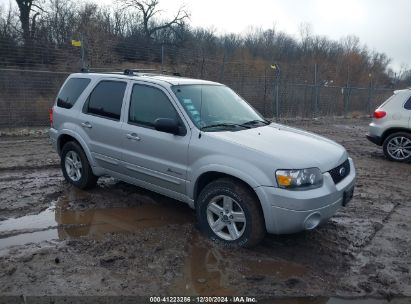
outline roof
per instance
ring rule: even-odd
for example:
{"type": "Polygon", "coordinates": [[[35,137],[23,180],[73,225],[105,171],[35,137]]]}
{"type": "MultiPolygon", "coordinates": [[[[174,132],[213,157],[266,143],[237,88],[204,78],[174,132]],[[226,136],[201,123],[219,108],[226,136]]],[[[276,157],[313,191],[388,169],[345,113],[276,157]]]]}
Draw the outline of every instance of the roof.
{"type": "Polygon", "coordinates": [[[198,84],[221,85],[220,83],[205,80],[189,78],[175,76],[171,76],[163,74],[140,73],[136,73],[132,75],[128,75],[120,72],[103,72],[99,73],[91,72],[93,73],[87,72],[80,73],[76,73],[70,75],[72,76],[77,77],[88,75],[92,78],[96,77],[100,78],[107,77],[112,77],[122,79],[128,79],[141,80],[162,85],[179,85],[198,84]]]}

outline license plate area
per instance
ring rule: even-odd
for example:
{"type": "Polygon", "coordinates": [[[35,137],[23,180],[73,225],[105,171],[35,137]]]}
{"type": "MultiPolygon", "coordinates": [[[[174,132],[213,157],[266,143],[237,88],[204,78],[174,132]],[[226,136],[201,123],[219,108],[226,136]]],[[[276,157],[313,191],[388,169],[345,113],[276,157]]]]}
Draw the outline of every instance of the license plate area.
{"type": "Polygon", "coordinates": [[[343,198],[342,206],[346,206],[348,203],[353,197],[354,191],[354,187],[351,187],[351,188],[344,191],[343,198]]]}

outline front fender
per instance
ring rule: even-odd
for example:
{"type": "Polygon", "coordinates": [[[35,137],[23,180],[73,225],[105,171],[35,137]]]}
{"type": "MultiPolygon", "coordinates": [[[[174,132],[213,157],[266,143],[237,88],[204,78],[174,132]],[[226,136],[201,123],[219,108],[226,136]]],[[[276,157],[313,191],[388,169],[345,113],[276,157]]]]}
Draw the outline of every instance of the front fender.
{"type": "Polygon", "coordinates": [[[273,181],[269,179],[263,171],[249,162],[244,161],[240,159],[231,159],[228,157],[215,155],[217,156],[208,156],[203,158],[192,164],[188,177],[191,182],[189,187],[187,190],[189,197],[193,199],[194,197],[195,186],[201,175],[210,172],[216,172],[229,175],[239,179],[248,184],[253,189],[263,185],[272,185],[273,181]]]}

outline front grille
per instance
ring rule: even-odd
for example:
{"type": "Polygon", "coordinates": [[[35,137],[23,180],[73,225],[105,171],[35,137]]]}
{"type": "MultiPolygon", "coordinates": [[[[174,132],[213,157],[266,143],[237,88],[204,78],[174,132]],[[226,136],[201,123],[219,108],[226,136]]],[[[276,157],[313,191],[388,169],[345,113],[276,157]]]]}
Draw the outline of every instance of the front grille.
{"type": "Polygon", "coordinates": [[[338,166],[334,168],[327,172],[331,175],[331,176],[335,184],[337,184],[343,180],[344,178],[350,174],[350,164],[348,158],[345,162],[338,166]]]}

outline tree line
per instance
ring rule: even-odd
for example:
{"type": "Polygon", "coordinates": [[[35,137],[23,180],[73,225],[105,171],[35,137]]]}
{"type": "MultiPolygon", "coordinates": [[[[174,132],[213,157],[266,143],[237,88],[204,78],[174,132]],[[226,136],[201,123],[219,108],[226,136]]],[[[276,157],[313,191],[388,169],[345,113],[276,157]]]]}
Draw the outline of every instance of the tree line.
{"type": "MultiPolygon", "coordinates": [[[[79,3],[73,0],[15,0],[9,8],[0,8],[0,65],[25,65],[36,64],[51,65],[64,64],[72,53],[71,40],[82,40],[94,65],[103,67],[113,63],[126,62],[161,62],[161,45],[167,49],[166,56],[170,63],[175,63],[194,59],[198,61],[211,60],[218,66],[225,63],[235,63],[252,66],[255,73],[266,73],[271,63],[278,63],[284,75],[293,75],[294,79],[301,82],[312,82],[313,66],[319,67],[321,71],[321,81],[328,84],[341,85],[353,84],[366,86],[371,85],[387,87],[395,85],[404,86],[411,84],[411,71],[404,68],[396,75],[389,67],[390,60],[385,54],[368,49],[356,36],[348,36],[336,41],[312,33],[310,25],[301,24],[299,38],[274,29],[250,28],[246,33],[217,35],[214,29],[197,28],[190,26],[190,12],[183,6],[176,9],[173,15],[167,19],[161,10],[159,0],[118,0],[111,6],[103,6],[92,3],[79,3]]],[[[249,70],[243,66],[242,71],[249,70]]]]}

